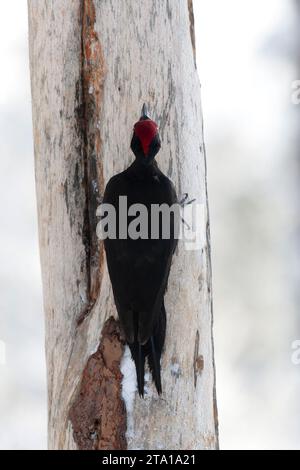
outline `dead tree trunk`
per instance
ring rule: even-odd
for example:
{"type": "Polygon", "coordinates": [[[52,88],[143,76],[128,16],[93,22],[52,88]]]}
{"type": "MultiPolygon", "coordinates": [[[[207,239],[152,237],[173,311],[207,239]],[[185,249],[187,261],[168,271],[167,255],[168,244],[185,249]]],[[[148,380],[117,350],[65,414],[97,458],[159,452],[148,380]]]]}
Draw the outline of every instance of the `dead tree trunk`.
{"type": "Polygon", "coordinates": [[[212,305],[208,208],[207,203],[205,154],[203,141],[199,83],[195,63],[195,48],[192,0],[125,0],[29,0],[29,34],[39,232],[46,326],[46,351],[48,382],[49,430],[49,448],[54,449],[216,449],[218,444],[212,328],[212,305]],[[133,123],[137,120],[143,101],[148,103],[154,119],[159,123],[163,145],[158,160],[160,167],[173,181],[179,194],[186,192],[204,205],[203,235],[205,242],[202,250],[188,251],[181,242],[173,261],[166,299],[167,317],[167,338],[162,363],[163,398],[158,398],[149,382],[145,400],[139,398],[128,375],[132,374],[129,360],[123,358],[124,346],[120,333],[102,246],[96,238],[96,210],[106,183],[111,176],[128,166],[132,159],[129,146],[133,123]]]}

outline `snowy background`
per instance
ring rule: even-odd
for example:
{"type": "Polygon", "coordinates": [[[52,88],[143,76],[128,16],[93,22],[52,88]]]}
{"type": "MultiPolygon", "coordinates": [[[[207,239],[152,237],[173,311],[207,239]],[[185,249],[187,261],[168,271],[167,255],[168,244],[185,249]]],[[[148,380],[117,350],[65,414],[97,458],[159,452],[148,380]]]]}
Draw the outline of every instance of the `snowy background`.
{"type": "MultiPolygon", "coordinates": [[[[299,326],[300,220],[299,193],[300,161],[299,117],[300,107],[291,103],[292,82],[300,77],[300,2],[296,0],[194,0],[197,43],[198,68],[201,81],[207,151],[212,235],[217,384],[221,448],[226,449],[300,448],[300,366],[293,365],[291,358],[293,341],[300,338],[299,326]]],[[[0,93],[0,208],[1,212],[0,255],[0,449],[33,449],[46,448],[46,396],[43,317],[36,217],[27,34],[27,6],[25,0],[11,0],[2,5],[0,20],[0,54],[1,58],[0,93]]]]}

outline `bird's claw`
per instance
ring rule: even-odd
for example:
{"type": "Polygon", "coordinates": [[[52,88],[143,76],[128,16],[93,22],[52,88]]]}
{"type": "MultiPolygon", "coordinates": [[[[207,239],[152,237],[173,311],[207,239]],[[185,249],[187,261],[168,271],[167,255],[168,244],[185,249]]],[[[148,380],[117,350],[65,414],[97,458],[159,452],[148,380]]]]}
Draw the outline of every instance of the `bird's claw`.
{"type": "MultiPolygon", "coordinates": [[[[188,205],[189,205],[196,201],[196,199],[195,198],[190,200],[189,201],[189,197],[188,193],[184,193],[179,202],[179,206],[180,205],[182,209],[188,205]]],[[[183,217],[181,217],[182,223],[190,230],[191,228],[187,222],[185,221],[183,217]]]]}
{"type": "Polygon", "coordinates": [[[184,193],[182,198],[180,199],[179,204],[182,207],[192,204],[196,200],[195,198],[191,200],[187,200],[189,199],[189,197],[188,193],[184,193]]]}

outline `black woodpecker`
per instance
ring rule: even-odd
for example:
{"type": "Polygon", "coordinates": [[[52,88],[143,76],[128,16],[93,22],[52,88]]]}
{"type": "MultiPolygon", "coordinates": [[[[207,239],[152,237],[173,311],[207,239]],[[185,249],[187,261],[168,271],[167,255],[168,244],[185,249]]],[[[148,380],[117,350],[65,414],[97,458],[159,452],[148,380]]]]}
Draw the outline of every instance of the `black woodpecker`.
{"type": "MultiPolygon", "coordinates": [[[[160,360],[165,340],[166,328],[166,313],[164,303],[164,297],[167,286],[172,257],[177,244],[176,227],[176,217],[172,215],[165,220],[160,219],[159,232],[157,238],[151,238],[151,208],[153,204],[158,205],[164,204],[170,207],[178,202],[174,186],[167,176],[162,173],[158,167],[155,158],[161,147],[161,143],[157,124],[148,117],[145,104],[140,119],[134,126],[131,148],[135,156],[135,161],[124,171],[113,176],[109,181],[106,187],[103,202],[113,205],[116,211],[117,229],[117,237],[113,239],[107,237],[104,242],[108,268],[116,306],[121,324],[136,367],[139,396],[144,396],[144,382],[145,360],[147,359],[158,394],[162,393],[160,366],[160,360]],[[146,206],[148,213],[148,237],[133,239],[129,237],[125,238],[119,236],[119,196],[127,196],[127,207],[138,203],[146,206]],[[164,223],[169,225],[169,237],[162,236],[162,227],[164,223]]],[[[128,226],[133,218],[128,216],[128,226]]]]}

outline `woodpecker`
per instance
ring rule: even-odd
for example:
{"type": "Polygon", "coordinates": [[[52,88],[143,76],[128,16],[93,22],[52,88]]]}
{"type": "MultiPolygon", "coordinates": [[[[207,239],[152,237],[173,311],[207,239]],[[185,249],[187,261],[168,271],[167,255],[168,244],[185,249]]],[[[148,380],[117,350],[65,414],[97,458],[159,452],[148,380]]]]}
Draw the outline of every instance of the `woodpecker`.
{"type": "MultiPolygon", "coordinates": [[[[120,321],[136,367],[138,390],[140,396],[144,397],[144,383],[145,361],[147,359],[158,394],[162,394],[160,360],[165,340],[166,328],[166,313],[164,301],[172,259],[176,246],[175,227],[174,216],[165,223],[169,223],[170,234],[169,238],[163,238],[160,225],[158,239],[151,238],[150,230],[151,222],[151,206],[165,204],[170,207],[177,202],[177,196],[173,184],[166,175],[161,172],[156,162],[155,158],[161,147],[158,125],[148,116],[146,105],[144,105],[139,121],[134,125],[133,133],[130,147],[135,157],[134,162],[124,171],[115,175],[109,180],[104,193],[103,203],[110,204],[116,209],[116,220],[119,221],[119,196],[127,196],[128,207],[134,204],[143,204],[148,209],[149,235],[148,239],[135,239],[119,237],[105,239],[104,243],[109,274],[112,286],[115,303],[120,321]]],[[[128,226],[131,220],[128,216],[128,226]]]]}

